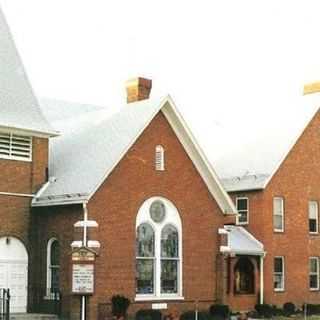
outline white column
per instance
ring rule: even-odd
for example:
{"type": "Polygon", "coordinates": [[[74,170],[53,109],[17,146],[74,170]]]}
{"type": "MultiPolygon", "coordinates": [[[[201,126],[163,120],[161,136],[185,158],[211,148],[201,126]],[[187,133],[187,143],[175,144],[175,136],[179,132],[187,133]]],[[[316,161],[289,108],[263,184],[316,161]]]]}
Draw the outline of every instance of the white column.
{"type": "Polygon", "coordinates": [[[263,304],[264,302],[264,255],[261,255],[260,258],[260,304],[263,304]]]}

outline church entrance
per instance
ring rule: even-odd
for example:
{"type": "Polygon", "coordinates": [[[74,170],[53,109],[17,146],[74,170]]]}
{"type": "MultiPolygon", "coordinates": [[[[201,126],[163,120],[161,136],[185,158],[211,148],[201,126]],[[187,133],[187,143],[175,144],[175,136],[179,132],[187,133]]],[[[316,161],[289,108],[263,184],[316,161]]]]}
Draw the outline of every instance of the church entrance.
{"type": "Polygon", "coordinates": [[[24,245],[21,241],[16,238],[7,236],[9,237],[0,237],[0,288],[9,288],[11,297],[10,302],[10,313],[25,313],[27,310],[27,299],[28,277],[28,254],[24,245]]]}

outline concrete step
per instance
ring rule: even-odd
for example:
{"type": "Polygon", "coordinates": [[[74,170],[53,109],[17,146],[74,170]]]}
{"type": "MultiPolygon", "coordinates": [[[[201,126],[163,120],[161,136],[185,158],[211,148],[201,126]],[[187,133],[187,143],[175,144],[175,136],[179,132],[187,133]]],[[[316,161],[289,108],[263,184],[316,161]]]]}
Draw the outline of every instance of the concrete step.
{"type": "Polygon", "coordinates": [[[59,320],[59,318],[57,315],[47,314],[41,314],[23,313],[19,313],[17,314],[10,314],[10,320],[59,320]]]}

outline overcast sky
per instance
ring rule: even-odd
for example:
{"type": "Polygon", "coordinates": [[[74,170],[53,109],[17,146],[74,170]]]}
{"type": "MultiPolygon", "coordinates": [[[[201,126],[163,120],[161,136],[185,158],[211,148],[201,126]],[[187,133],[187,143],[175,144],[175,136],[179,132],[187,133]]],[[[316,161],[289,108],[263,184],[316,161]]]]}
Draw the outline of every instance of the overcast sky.
{"type": "Polygon", "coordinates": [[[105,0],[0,0],[0,4],[5,14],[37,96],[108,106],[116,109],[125,102],[124,84],[127,79],[137,76],[144,76],[153,79],[152,96],[171,94],[179,108],[203,146],[211,156],[215,153],[214,146],[218,141],[212,128],[222,127],[222,132],[229,132],[229,140],[241,139],[242,135],[253,134],[255,128],[263,126],[278,113],[286,114],[294,124],[294,114],[290,111],[300,98],[304,82],[320,79],[320,1],[244,0],[222,1],[124,0],[109,1],[105,0]],[[230,134],[230,127],[235,131],[230,134]]]}

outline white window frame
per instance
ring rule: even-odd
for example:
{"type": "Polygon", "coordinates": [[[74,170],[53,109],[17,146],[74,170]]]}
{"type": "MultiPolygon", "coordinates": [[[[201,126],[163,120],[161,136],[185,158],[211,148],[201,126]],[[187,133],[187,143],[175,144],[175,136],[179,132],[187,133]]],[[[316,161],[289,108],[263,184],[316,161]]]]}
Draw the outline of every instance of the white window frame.
{"type": "Polygon", "coordinates": [[[0,131],[0,147],[0,149],[2,144],[1,143],[6,144],[6,139],[8,142],[7,148],[8,148],[8,153],[7,155],[3,154],[0,154],[0,159],[14,160],[30,162],[32,161],[32,137],[30,136],[19,133],[11,132],[0,131]],[[21,146],[17,146],[13,149],[13,144],[15,144],[16,139],[21,140],[20,142],[21,146]],[[22,154],[27,154],[28,152],[28,156],[19,156],[14,153],[18,153],[19,152],[22,154]]]}
{"type": "Polygon", "coordinates": [[[158,171],[164,171],[165,169],[165,162],[164,149],[162,145],[157,145],[155,149],[155,170],[158,171]]]}
{"type": "Polygon", "coordinates": [[[182,266],[183,266],[182,243],[182,225],[179,213],[178,211],[172,202],[162,197],[152,197],[144,202],[138,212],[136,220],[136,231],[138,226],[144,223],[150,224],[154,231],[154,248],[155,252],[154,281],[154,294],[136,294],[135,301],[171,300],[183,300],[182,266]],[[178,249],[179,251],[177,277],[178,278],[177,293],[170,294],[168,293],[161,293],[161,232],[166,225],[171,225],[177,229],[179,245],[178,249]],[[150,216],[149,209],[152,203],[157,200],[159,200],[163,202],[166,208],[166,214],[164,220],[159,223],[153,221],[150,216]]]}
{"type": "MultiPolygon", "coordinates": [[[[274,291],[277,292],[281,292],[285,291],[285,260],[284,256],[275,256],[273,262],[273,269],[274,267],[274,263],[275,259],[281,259],[282,261],[282,273],[278,272],[275,272],[274,268],[273,271],[273,284],[274,282],[274,277],[277,273],[277,275],[282,274],[282,280],[283,278],[282,284],[282,288],[274,288],[274,291]]],[[[273,285],[274,287],[274,284],[273,285]]]]}
{"type": "Polygon", "coordinates": [[[312,204],[316,204],[316,212],[317,210],[316,219],[316,231],[310,231],[310,226],[308,225],[310,235],[311,234],[318,234],[319,232],[319,215],[318,202],[314,200],[310,200],[312,201],[309,201],[308,206],[308,222],[310,222],[310,212],[311,214],[310,209],[310,205],[312,204]]]}
{"type": "Polygon", "coordinates": [[[284,198],[282,197],[278,196],[273,198],[273,228],[274,232],[284,232],[285,227],[284,224],[284,198]],[[280,229],[276,228],[274,224],[274,216],[281,216],[282,218],[282,228],[280,229]],[[275,203],[277,200],[281,200],[281,214],[276,214],[275,209],[275,203]]]}
{"type": "Polygon", "coordinates": [[[51,292],[51,283],[52,275],[51,260],[51,256],[52,244],[56,241],[59,243],[57,238],[53,237],[54,238],[50,238],[47,243],[47,273],[46,290],[46,294],[45,298],[48,299],[55,299],[54,294],[55,293],[51,292]]]}
{"type": "Polygon", "coordinates": [[[236,206],[238,213],[237,217],[236,218],[237,225],[248,225],[249,223],[249,198],[247,197],[236,197],[236,206]],[[247,209],[245,210],[240,210],[239,212],[238,205],[238,201],[241,200],[246,200],[247,202],[247,209]],[[240,212],[246,212],[246,217],[247,217],[246,221],[243,222],[239,221],[239,218],[240,212]]]}
{"type": "Polygon", "coordinates": [[[319,289],[319,258],[317,257],[309,257],[309,287],[310,291],[318,291],[319,289]],[[310,285],[310,276],[312,275],[316,275],[317,277],[317,287],[315,287],[311,288],[310,285]],[[316,260],[317,270],[317,272],[311,272],[310,268],[311,262],[311,260],[316,260]]]}

